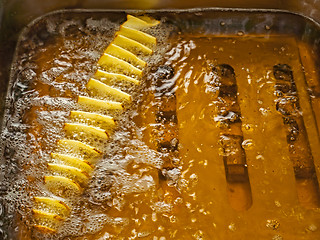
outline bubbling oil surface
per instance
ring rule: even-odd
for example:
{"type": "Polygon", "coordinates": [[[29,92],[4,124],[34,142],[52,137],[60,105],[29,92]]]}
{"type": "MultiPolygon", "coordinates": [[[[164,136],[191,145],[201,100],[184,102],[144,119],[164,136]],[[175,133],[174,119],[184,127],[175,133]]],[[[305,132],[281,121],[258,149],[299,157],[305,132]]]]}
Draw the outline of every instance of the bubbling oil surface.
{"type": "MultiPolygon", "coordinates": [[[[128,226],[117,237],[133,239],[137,238],[154,239],[241,239],[259,237],[265,239],[284,239],[288,238],[311,239],[318,236],[317,224],[319,217],[319,187],[317,178],[295,177],[293,168],[294,162],[290,157],[285,125],[276,105],[276,81],[272,68],[280,63],[286,63],[292,67],[300,103],[303,113],[299,113],[304,119],[306,130],[300,129],[300,134],[308,134],[312,153],[317,156],[313,139],[317,139],[316,123],[307,117],[314,114],[309,110],[317,104],[311,101],[305,90],[309,81],[302,76],[310,74],[303,71],[300,60],[301,56],[308,57],[308,52],[303,52],[303,46],[293,37],[274,36],[266,38],[259,36],[240,36],[226,37],[185,35],[172,39],[175,44],[165,55],[165,65],[173,68],[175,73],[170,82],[171,88],[167,95],[175,95],[176,101],[175,105],[178,124],[178,162],[174,159],[177,155],[166,157],[162,171],[157,179],[155,187],[144,193],[125,196],[126,204],[120,211],[109,211],[116,216],[131,216],[128,226]],[[243,138],[241,147],[245,150],[250,186],[243,185],[243,181],[228,182],[221,152],[221,126],[219,126],[219,107],[221,99],[218,87],[213,84],[217,79],[212,68],[226,63],[234,69],[238,92],[238,101],[240,106],[243,138]]],[[[145,96],[140,108],[141,116],[136,121],[141,125],[145,125],[145,140],[151,148],[157,149],[155,135],[159,136],[155,121],[159,108],[157,104],[157,86],[153,86],[153,92],[145,96]]],[[[172,131],[167,123],[163,131],[172,131]]],[[[228,134],[237,134],[236,130],[231,128],[228,134]]],[[[168,102],[164,101],[165,108],[170,109],[168,102]]],[[[164,84],[162,90],[170,88],[164,84]]],[[[160,134],[163,139],[165,134],[160,134]]]]}
{"type": "MultiPolygon", "coordinates": [[[[317,225],[319,201],[318,182],[304,178],[294,180],[293,163],[290,157],[283,120],[276,107],[275,86],[276,82],[273,72],[273,66],[284,62],[292,67],[306,127],[311,147],[317,149],[311,144],[318,135],[315,122],[310,121],[312,102],[306,92],[308,80],[302,76],[310,74],[303,72],[300,57],[304,58],[308,53],[298,49],[299,44],[294,37],[275,36],[266,38],[253,35],[228,37],[192,36],[183,36],[167,56],[166,63],[172,65],[177,73],[177,113],[179,124],[179,152],[181,160],[181,176],[178,184],[186,209],[182,226],[188,226],[187,230],[183,230],[176,236],[192,236],[196,239],[238,239],[253,238],[258,234],[262,239],[293,238],[296,233],[300,239],[311,239],[315,236],[306,234],[306,224],[317,225]],[[243,138],[242,147],[245,151],[251,189],[239,186],[243,183],[237,180],[230,185],[226,179],[225,167],[221,150],[221,123],[218,117],[221,112],[221,94],[218,87],[212,87],[217,80],[212,68],[226,64],[234,69],[238,92],[238,100],[241,116],[243,138]],[[276,223],[274,228],[270,226],[269,222],[276,223]],[[305,220],[295,220],[303,215],[305,220]],[[305,200],[309,206],[303,205],[305,200]],[[257,232],[250,230],[255,228],[257,232]]],[[[230,127],[229,135],[238,134],[236,129],[230,127]]],[[[316,161],[317,152],[312,149],[316,161]]]]}
{"type": "MultiPolygon", "coordinates": [[[[107,226],[118,231],[128,224],[129,219],[125,217],[114,217],[108,213],[108,209],[113,206],[120,208],[124,204],[123,195],[147,191],[155,185],[153,178],[148,175],[144,176],[126,171],[129,165],[135,163],[145,165],[147,169],[160,169],[163,163],[161,154],[151,149],[141,140],[140,131],[132,119],[137,114],[137,101],[144,92],[143,87],[127,83],[115,82],[110,84],[133,95],[134,104],[125,106],[126,110],[121,116],[110,112],[116,119],[118,127],[109,142],[101,142],[95,146],[102,150],[105,154],[96,166],[95,171],[86,192],[82,196],[68,198],[67,203],[73,210],[72,214],[56,235],[44,235],[30,230],[32,222],[32,196],[53,196],[43,185],[43,176],[48,174],[47,163],[52,161],[50,155],[56,148],[57,140],[64,138],[65,134],[63,130],[64,123],[69,121],[70,110],[81,110],[76,103],[78,95],[90,96],[85,87],[90,77],[97,70],[96,63],[103,51],[112,39],[121,22],[113,22],[109,20],[88,18],[85,22],[74,20],[62,20],[57,24],[48,20],[45,29],[26,40],[23,47],[26,50],[17,57],[16,85],[8,102],[10,113],[6,120],[6,128],[3,137],[9,139],[5,146],[5,154],[9,162],[14,162],[22,169],[5,198],[11,208],[7,212],[14,214],[17,208],[21,209],[17,218],[19,228],[18,239],[61,239],[67,236],[72,237],[99,233],[101,229],[107,226]]],[[[149,34],[156,34],[158,41],[158,46],[149,62],[150,66],[155,65],[160,61],[162,53],[168,48],[168,44],[164,42],[172,28],[168,27],[156,27],[150,30],[149,34]]]]}
{"type": "Polygon", "coordinates": [[[83,23],[72,20],[63,22],[57,26],[48,21],[47,32],[60,33],[52,39],[46,39],[46,32],[27,43],[32,47],[27,52],[20,54],[16,88],[22,90],[15,92],[12,101],[13,106],[5,131],[7,158],[15,159],[21,169],[14,185],[6,197],[11,213],[19,211],[19,239],[221,239],[252,239],[258,235],[264,239],[316,239],[319,235],[319,211],[317,191],[318,185],[313,189],[308,178],[295,179],[282,117],[276,109],[274,66],[278,64],[287,64],[291,66],[298,93],[301,110],[314,161],[318,161],[317,141],[317,126],[312,108],[316,105],[317,98],[310,100],[307,92],[308,78],[314,72],[308,46],[296,41],[294,37],[264,36],[219,36],[181,33],[168,37],[169,33],[178,31],[175,26],[165,25],[153,30],[159,42],[158,48],[151,60],[142,85],[138,87],[120,84],[114,85],[133,94],[133,104],[126,106],[125,115],[117,118],[118,128],[111,139],[101,146],[106,154],[96,166],[93,176],[85,193],[71,201],[74,205],[72,214],[56,236],[44,235],[28,231],[31,205],[30,197],[40,194],[51,196],[42,183],[42,178],[46,173],[46,165],[58,139],[64,136],[62,128],[68,118],[70,110],[77,109],[75,96],[85,93],[85,85],[95,70],[95,64],[103,50],[109,42],[120,23],[90,18],[83,23]],[[241,185],[241,180],[228,185],[221,146],[218,108],[220,88],[213,84],[216,80],[213,67],[226,63],[233,68],[237,84],[237,99],[241,114],[242,147],[246,154],[246,165],[250,182],[250,189],[241,185]],[[160,65],[170,66],[174,71],[173,75],[158,84],[160,65]],[[171,113],[171,120],[158,113],[171,113]],[[301,199],[307,199],[304,207],[301,199]],[[163,144],[169,141],[170,146],[163,144]]]}

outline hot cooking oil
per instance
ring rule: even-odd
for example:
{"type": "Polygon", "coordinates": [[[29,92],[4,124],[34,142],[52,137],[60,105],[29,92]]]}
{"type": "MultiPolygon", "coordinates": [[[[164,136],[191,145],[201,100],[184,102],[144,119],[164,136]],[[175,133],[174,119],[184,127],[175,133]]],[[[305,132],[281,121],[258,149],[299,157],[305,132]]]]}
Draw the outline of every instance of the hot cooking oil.
{"type": "MultiPolygon", "coordinates": [[[[315,99],[310,97],[306,90],[312,86],[307,76],[316,72],[311,62],[305,69],[301,58],[310,58],[306,45],[289,36],[271,36],[265,37],[252,35],[228,37],[224,36],[199,36],[185,35],[172,40],[175,44],[165,56],[164,66],[168,66],[176,72],[171,77],[168,68],[159,67],[154,78],[159,78],[157,72],[168,72],[163,81],[162,95],[167,97],[162,100],[165,106],[168,98],[173,98],[168,113],[174,113],[174,124],[168,125],[165,120],[160,128],[156,126],[157,116],[162,112],[157,105],[157,86],[154,91],[151,106],[141,106],[154,114],[143,114],[144,122],[150,122],[146,128],[152,128],[154,132],[146,130],[148,144],[156,149],[162,143],[160,131],[167,133],[176,127],[178,143],[178,151],[168,157],[172,165],[163,170],[160,179],[167,188],[165,192],[170,198],[172,208],[166,214],[168,224],[158,236],[165,236],[167,240],[176,237],[182,239],[190,237],[208,239],[216,238],[224,239],[236,236],[236,240],[255,236],[251,229],[259,229],[259,236],[272,236],[281,227],[283,231],[281,237],[293,236],[293,229],[298,229],[302,222],[292,220],[304,214],[309,221],[317,222],[317,213],[309,209],[319,209],[319,186],[316,167],[318,134],[317,125],[312,108],[317,105],[315,99]],[[169,174],[179,168],[179,177],[171,187],[174,176],[169,174]],[[168,85],[172,89],[167,93],[168,85]]],[[[299,237],[308,239],[307,235],[299,237]]],[[[149,229],[152,223],[147,222],[149,229]]]]}
{"type": "MultiPolygon", "coordinates": [[[[320,204],[319,181],[319,89],[317,63],[312,46],[292,34],[262,34],[260,27],[256,33],[245,31],[232,16],[211,20],[198,18],[202,13],[169,16],[162,19],[159,27],[150,31],[157,36],[158,47],[147,63],[148,67],[139,86],[133,83],[111,82],[113,87],[132,92],[133,103],[125,103],[125,114],[115,116],[117,126],[110,140],[98,144],[96,149],[103,149],[104,155],[97,164],[87,188],[82,195],[73,198],[71,215],[56,235],[37,234],[30,229],[30,196],[46,192],[41,180],[46,173],[46,164],[59,139],[64,137],[63,125],[67,122],[71,110],[77,109],[76,100],[79,94],[90,97],[85,87],[91,74],[96,71],[95,62],[123,19],[115,21],[97,20],[90,15],[85,21],[63,20],[52,38],[46,38],[45,33],[37,34],[36,40],[42,43],[30,50],[26,42],[17,63],[21,72],[27,76],[26,86],[15,106],[11,119],[7,125],[21,134],[16,141],[22,146],[15,151],[23,172],[17,184],[22,187],[20,195],[13,191],[7,195],[8,200],[17,195],[20,210],[17,219],[19,230],[18,239],[246,239],[316,239],[319,235],[320,204]]],[[[45,26],[46,31],[53,31],[49,20],[45,26]]],[[[272,23],[263,27],[264,31],[272,29],[272,23]]],[[[245,22],[248,29],[253,23],[245,22]]]]}

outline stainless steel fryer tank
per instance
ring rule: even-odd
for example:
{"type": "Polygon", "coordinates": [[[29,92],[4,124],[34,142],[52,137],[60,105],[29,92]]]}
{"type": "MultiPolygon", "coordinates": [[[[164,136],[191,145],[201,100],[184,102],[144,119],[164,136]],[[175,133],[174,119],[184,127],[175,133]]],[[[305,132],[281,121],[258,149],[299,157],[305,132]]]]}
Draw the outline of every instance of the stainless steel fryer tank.
{"type": "MultiPolygon", "coordinates": [[[[196,7],[189,2],[181,3],[177,1],[153,2],[148,2],[148,4],[139,2],[138,8],[155,8],[160,10],[142,10],[155,16],[160,16],[165,15],[176,24],[181,23],[181,31],[190,33],[195,32],[207,33],[207,32],[227,35],[231,34],[235,35],[240,32],[248,35],[253,34],[269,35],[273,34],[288,35],[293,35],[311,47],[312,56],[314,56],[316,67],[319,63],[320,49],[319,50],[320,34],[320,29],[317,21],[320,19],[320,2],[316,1],[312,2],[293,1],[286,3],[276,1],[267,3],[255,3],[255,1],[251,1],[239,3],[225,3],[228,5],[216,5],[211,2],[202,1],[196,7]],[[229,7],[225,8],[207,8],[192,10],[190,12],[186,10],[163,10],[170,7],[178,8],[199,7],[229,7]],[[228,26],[227,29],[219,23],[226,22],[228,26]],[[194,21],[195,14],[199,20],[194,21]],[[230,7],[235,8],[241,9],[228,9],[230,7]],[[217,30],[216,26],[221,26],[217,30]]],[[[5,110],[11,107],[10,102],[5,103],[6,93],[18,96],[20,91],[18,82],[22,79],[15,73],[10,72],[12,61],[19,59],[19,54],[28,49],[21,48],[24,42],[27,42],[28,37],[42,28],[42,20],[50,16],[57,16],[66,17],[69,13],[64,8],[116,8],[132,8],[131,10],[110,12],[102,10],[96,12],[89,10],[85,10],[69,11],[73,14],[77,15],[77,13],[89,16],[93,13],[97,15],[105,16],[109,14],[117,18],[119,13],[122,17],[125,11],[135,13],[134,7],[131,2],[118,2],[116,6],[113,2],[108,3],[92,2],[69,1],[59,6],[43,6],[42,10],[34,13],[31,8],[20,9],[16,6],[21,6],[19,1],[8,1],[1,4],[0,18],[2,17],[0,21],[2,34],[0,40],[1,88],[2,106],[1,116],[3,116],[5,110]],[[41,18],[27,25],[22,34],[22,37],[17,34],[28,22],[38,16],[41,18]],[[63,10],[42,17],[42,15],[53,10],[59,10],[63,10]],[[18,41],[17,51],[15,54],[15,48],[18,41]],[[10,12],[14,9],[15,12],[10,12]]],[[[7,184],[19,170],[15,164],[2,157],[0,193],[4,195],[7,190],[7,184]]],[[[2,234],[3,239],[15,239],[15,235],[10,233],[13,229],[14,224],[11,223],[12,215],[12,209],[2,202],[0,215],[4,220],[3,229],[0,233],[0,239],[2,234]]],[[[319,172],[319,161],[314,161],[318,172],[319,172]]],[[[315,91],[315,96],[317,99],[317,91],[315,91]]],[[[316,118],[319,113],[314,113],[316,118]]]]}

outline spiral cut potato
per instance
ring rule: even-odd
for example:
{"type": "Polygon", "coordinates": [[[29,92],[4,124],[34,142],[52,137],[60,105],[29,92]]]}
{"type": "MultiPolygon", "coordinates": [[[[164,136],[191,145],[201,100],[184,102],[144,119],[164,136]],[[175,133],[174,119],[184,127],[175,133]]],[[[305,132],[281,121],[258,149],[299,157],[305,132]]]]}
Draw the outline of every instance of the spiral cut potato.
{"type": "Polygon", "coordinates": [[[106,49],[98,62],[98,70],[86,85],[87,89],[95,98],[83,96],[79,96],[77,100],[78,104],[88,111],[70,111],[70,123],[65,123],[64,128],[67,138],[57,141],[57,150],[66,154],[55,152],[51,153],[52,162],[48,164],[48,169],[52,174],[44,177],[44,182],[48,190],[52,192],[57,198],[40,196],[34,197],[34,208],[32,212],[34,219],[34,223],[33,227],[39,231],[46,233],[55,233],[60,225],[69,215],[71,211],[70,207],[64,202],[59,200],[58,197],[66,199],[72,196],[81,194],[86,186],[94,168],[94,165],[103,152],[99,149],[87,144],[95,141],[107,141],[116,125],[112,116],[105,115],[102,113],[109,114],[114,111],[119,112],[123,111],[123,103],[130,103],[132,100],[131,95],[106,84],[111,81],[119,81],[139,84],[146,64],[147,63],[138,57],[140,55],[149,55],[153,52],[152,48],[156,45],[156,38],[142,31],[142,30],[159,24],[159,21],[153,19],[146,16],[135,17],[128,14],[127,21],[122,24],[113,41],[106,49]],[[103,100],[107,97],[115,101],[103,100]],[[83,143],[84,139],[86,139],[86,143],[83,143]]]}

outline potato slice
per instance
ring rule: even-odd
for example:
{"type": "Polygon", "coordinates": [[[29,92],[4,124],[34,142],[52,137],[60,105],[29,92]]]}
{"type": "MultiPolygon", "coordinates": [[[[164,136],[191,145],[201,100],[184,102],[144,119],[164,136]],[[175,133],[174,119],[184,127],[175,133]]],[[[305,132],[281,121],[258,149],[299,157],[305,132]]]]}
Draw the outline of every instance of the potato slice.
{"type": "Polygon", "coordinates": [[[134,54],[127,50],[121,47],[111,43],[104,52],[118,58],[128,62],[136,67],[138,67],[141,69],[143,69],[146,65],[147,63],[139,58],[134,54]]]}
{"type": "Polygon", "coordinates": [[[57,228],[65,218],[62,217],[56,214],[47,212],[45,211],[34,209],[32,209],[33,218],[35,225],[34,225],[38,231],[40,231],[44,233],[55,233],[57,228]]]}
{"type": "Polygon", "coordinates": [[[65,123],[64,128],[67,134],[72,135],[77,134],[79,138],[85,137],[92,138],[97,137],[104,140],[108,140],[109,138],[109,137],[108,133],[104,130],[100,128],[77,123],[65,123]]]}
{"type": "Polygon", "coordinates": [[[91,78],[88,82],[86,86],[89,91],[97,93],[101,96],[103,97],[108,96],[110,96],[117,100],[131,102],[132,100],[131,95],[126,93],[122,91],[107,85],[95,79],[91,78]]]}
{"type": "Polygon", "coordinates": [[[112,43],[123,48],[128,50],[136,54],[142,53],[146,55],[151,55],[153,52],[153,50],[137,41],[134,40],[124,36],[120,34],[118,34],[115,38],[112,43]]]}
{"type": "Polygon", "coordinates": [[[155,26],[161,22],[154,19],[147,17],[142,16],[136,17],[128,14],[127,17],[127,21],[121,25],[124,26],[132,28],[139,30],[140,30],[155,26]],[[146,20],[143,20],[144,19],[146,20]]]}
{"type": "Polygon", "coordinates": [[[85,159],[89,162],[94,164],[97,160],[102,154],[100,151],[95,148],[91,146],[76,140],[64,139],[60,139],[62,140],[58,140],[57,145],[60,150],[67,154],[72,154],[76,156],[81,157],[85,159]]]}
{"type": "Polygon", "coordinates": [[[57,232],[57,230],[46,226],[40,225],[35,224],[34,226],[33,224],[33,228],[38,231],[46,234],[53,234],[57,232]]]}
{"type": "Polygon", "coordinates": [[[100,110],[107,111],[107,112],[111,110],[123,110],[123,106],[122,103],[118,102],[103,100],[101,100],[93,98],[83,96],[79,96],[78,99],[78,103],[81,105],[86,107],[90,109],[100,110]]]}
{"type": "Polygon", "coordinates": [[[34,209],[32,209],[32,212],[36,220],[44,221],[48,220],[46,221],[62,221],[66,219],[56,214],[47,212],[45,211],[34,209]]]}
{"type": "MultiPolygon", "coordinates": [[[[153,26],[157,26],[156,25],[160,24],[160,21],[157,20],[148,16],[144,15],[140,16],[138,16],[136,17],[146,22],[151,26],[149,27],[153,26]]],[[[127,18],[128,20],[128,15],[127,18]]]]}
{"type": "Polygon", "coordinates": [[[48,169],[55,173],[57,173],[62,176],[69,178],[74,181],[78,183],[79,183],[80,186],[85,186],[87,183],[89,179],[89,174],[86,172],[82,171],[75,167],[68,166],[60,164],[56,164],[48,163],[48,169]]]}
{"type": "Polygon", "coordinates": [[[83,172],[85,172],[89,174],[91,174],[93,170],[94,169],[92,165],[86,161],[79,158],[74,157],[69,155],[56,153],[51,153],[51,157],[55,160],[59,161],[62,164],[69,166],[74,167],[78,169],[83,172]]]}
{"type": "Polygon", "coordinates": [[[118,82],[120,81],[129,82],[138,85],[140,84],[140,81],[131,77],[130,77],[126,75],[114,73],[111,73],[98,69],[93,77],[99,79],[100,81],[108,83],[114,81],[118,82]]]}
{"type": "Polygon", "coordinates": [[[46,186],[51,192],[58,196],[64,197],[68,197],[81,194],[82,193],[82,189],[79,184],[72,180],[66,177],[60,176],[45,176],[44,179],[46,186]]]}
{"type": "Polygon", "coordinates": [[[136,29],[124,26],[120,26],[120,29],[118,33],[119,34],[126,37],[136,41],[144,45],[151,46],[152,46],[156,45],[157,41],[156,38],[148,34],[141,31],[137,30],[136,29]]]}
{"type": "Polygon", "coordinates": [[[100,58],[97,64],[107,71],[111,71],[117,73],[122,73],[130,76],[133,75],[139,77],[143,76],[142,75],[142,70],[140,70],[140,69],[125,61],[118,58],[105,53],[100,57],[100,58]]]}
{"type": "Polygon", "coordinates": [[[40,210],[46,211],[50,213],[56,214],[62,217],[67,217],[70,213],[70,209],[67,204],[66,204],[62,201],[49,197],[34,197],[35,207],[40,210]]]}
{"type": "Polygon", "coordinates": [[[116,126],[116,124],[113,117],[105,115],[87,112],[81,111],[71,111],[70,114],[70,119],[74,120],[78,120],[81,122],[87,123],[87,124],[99,127],[107,131],[109,130],[109,131],[115,128],[116,126]]]}

